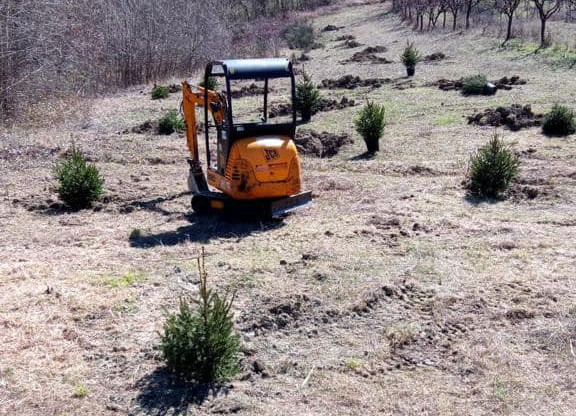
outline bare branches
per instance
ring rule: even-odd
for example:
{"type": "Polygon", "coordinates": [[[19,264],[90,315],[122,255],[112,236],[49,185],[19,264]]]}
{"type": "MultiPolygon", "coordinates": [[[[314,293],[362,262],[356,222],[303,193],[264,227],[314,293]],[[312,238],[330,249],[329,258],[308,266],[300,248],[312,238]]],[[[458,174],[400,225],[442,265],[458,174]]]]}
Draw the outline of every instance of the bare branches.
{"type": "Polygon", "coordinates": [[[507,24],[507,32],[506,37],[503,43],[503,45],[509,40],[511,39],[512,33],[512,26],[514,15],[520,4],[521,0],[496,0],[495,3],[496,8],[503,14],[506,15],[508,21],[507,24]]]}
{"type": "MultiPolygon", "coordinates": [[[[99,92],[106,89],[156,81],[166,77],[187,74],[210,59],[230,55],[232,51],[232,42],[240,27],[249,25],[252,20],[261,16],[273,16],[292,10],[301,10],[329,4],[331,0],[66,0],[1,0],[0,5],[0,124],[10,114],[15,114],[29,102],[57,95],[99,92]]],[[[267,39],[266,48],[272,40],[267,39]]]]}
{"type": "Polygon", "coordinates": [[[567,22],[576,21],[576,0],[392,0],[392,10],[401,16],[403,20],[413,24],[415,29],[424,30],[424,16],[427,16],[429,30],[436,27],[438,19],[442,17],[442,28],[446,27],[447,14],[451,15],[452,30],[456,30],[462,23],[468,30],[472,25],[474,16],[479,16],[479,20],[484,19],[488,16],[492,16],[494,10],[507,18],[507,29],[504,44],[512,38],[513,21],[522,4],[527,16],[533,18],[538,17],[541,22],[541,31],[540,35],[541,47],[546,46],[547,42],[546,33],[546,23],[550,18],[561,10],[565,10],[567,22]]]}
{"type": "Polygon", "coordinates": [[[540,48],[546,46],[546,24],[549,18],[553,15],[558,12],[565,2],[565,0],[532,0],[535,6],[539,16],[541,22],[540,39],[540,48]]]}

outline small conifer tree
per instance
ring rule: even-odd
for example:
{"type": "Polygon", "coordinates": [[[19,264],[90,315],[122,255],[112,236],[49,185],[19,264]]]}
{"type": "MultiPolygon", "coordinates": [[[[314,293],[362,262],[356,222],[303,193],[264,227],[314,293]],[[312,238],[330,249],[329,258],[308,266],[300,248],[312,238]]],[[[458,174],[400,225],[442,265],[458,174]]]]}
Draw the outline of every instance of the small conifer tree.
{"type": "Polygon", "coordinates": [[[497,197],[508,188],[511,183],[516,177],[518,173],[519,163],[519,159],[501,139],[496,133],[487,144],[479,149],[471,158],[470,163],[470,178],[469,189],[473,193],[483,197],[493,198],[497,197]]]}
{"type": "Polygon", "coordinates": [[[181,299],[178,313],[169,314],[164,325],[164,332],[161,339],[161,348],[168,367],[185,379],[203,383],[217,382],[228,380],[238,372],[239,368],[238,356],[240,348],[239,336],[233,332],[233,323],[231,309],[234,298],[222,297],[207,287],[207,275],[204,262],[205,256],[202,248],[202,253],[198,260],[198,267],[200,278],[200,289],[199,298],[191,302],[181,299]],[[196,307],[190,306],[192,302],[196,307]]]}
{"type": "Polygon", "coordinates": [[[385,116],[385,109],[384,105],[369,101],[358,113],[357,118],[354,120],[357,132],[362,136],[366,144],[368,153],[373,153],[379,151],[379,140],[383,134],[386,123],[385,116]]]}
{"type": "Polygon", "coordinates": [[[317,112],[321,101],[321,97],[320,93],[313,83],[310,76],[305,71],[302,76],[302,80],[298,82],[296,89],[295,105],[297,111],[299,111],[302,117],[302,121],[307,122],[311,120],[312,115],[317,112]]]}
{"type": "Polygon", "coordinates": [[[72,145],[68,152],[65,160],[57,164],[54,168],[54,174],[58,182],[56,190],[61,200],[72,209],[79,209],[88,207],[99,198],[102,193],[104,181],[95,165],[88,164],[84,155],[81,150],[72,145]]]}

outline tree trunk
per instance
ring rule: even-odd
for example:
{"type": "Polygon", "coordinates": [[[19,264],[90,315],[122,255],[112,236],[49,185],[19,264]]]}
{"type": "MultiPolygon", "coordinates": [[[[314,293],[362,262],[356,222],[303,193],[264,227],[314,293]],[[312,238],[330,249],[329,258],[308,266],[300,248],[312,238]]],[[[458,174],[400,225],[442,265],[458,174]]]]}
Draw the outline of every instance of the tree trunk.
{"type": "Polygon", "coordinates": [[[546,23],[546,19],[541,18],[541,22],[540,39],[540,48],[546,47],[545,46],[546,41],[545,37],[546,23]]]}
{"type": "Polygon", "coordinates": [[[511,39],[512,31],[513,13],[512,13],[508,15],[507,32],[506,38],[504,42],[505,43],[511,39]]]}
{"type": "Polygon", "coordinates": [[[468,30],[470,26],[470,19],[472,8],[472,6],[469,2],[467,5],[466,14],[466,23],[465,27],[467,31],[468,30]]]}
{"type": "Polygon", "coordinates": [[[457,10],[454,12],[452,12],[453,16],[453,30],[456,30],[457,24],[457,18],[458,12],[457,10]]]}

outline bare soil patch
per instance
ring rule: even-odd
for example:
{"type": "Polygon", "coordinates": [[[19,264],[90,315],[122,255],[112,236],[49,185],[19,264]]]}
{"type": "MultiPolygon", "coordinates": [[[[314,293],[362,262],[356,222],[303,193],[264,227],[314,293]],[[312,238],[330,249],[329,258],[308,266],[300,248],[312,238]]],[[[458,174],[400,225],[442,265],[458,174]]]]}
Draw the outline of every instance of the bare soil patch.
{"type": "Polygon", "coordinates": [[[359,52],[353,53],[352,57],[342,62],[342,64],[351,63],[351,62],[358,63],[383,64],[388,64],[393,62],[384,57],[379,56],[376,54],[386,52],[388,48],[381,46],[377,46],[375,47],[368,47],[359,52]]]}
{"type": "Polygon", "coordinates": [[[324,79],[318,87],[318,88],[331,89],[355,89],[359,87],[364,87],[379,88],[386,84],[390,83],[392,80],[389,78],[371,78],[363,79],[358,76],[349,75],[345,75],[337,79],[324,79]]]}
{"type": "Polygon", "coordinates": [[[143,134],[154,133],[158,131],[158,121],[148,120],[147,120],[138,125],[131,128],[132,129],[124,130],[123,133],[125,134],[130,132],[138,134],[143,134]]]}
{"type": "Polygon", "coordinates": [[[515,75],[516,76],[508,77],[503,77],[498,80],[491,82],[499,89],[507,90],[511,90],[513,86],[516,86],[523,85],[527,84],[527,81],[519,76],[515,75]]]}
{"type": "MultiPolygon", "coordinates": [[[[511,90],[513,86],[525,85],[528,82],[516,75],[511,77],[504,77],[494,81],[488,81],[495,85],[497,89],[502,90],[511,90]]],[[[461,90],[463,86],[462,79],[453,80],[445,79],[440,79],[427,85],[432,86],[436,86],[440,89],[444,91],[461,90]]]]}
{"type": "Polygon", "coordinates": [[[468,117],[468,124],[483,126],[499,127],[503,126],[513,131],[517,131],[521,129],[533,127],[541,125],[544,115],[540,114],[534,114],[530,105],[514,104],[508,107],[499,107],[495,109],[487,109],[482,112],[476,114],[468,117]]]}
{"type": "Polygon", "coordinates": [[[337,31],[342,29],[346,27],[345,26],[341,26],[331,25],[331,24],[322,28],[322,32],[326,32],[337,31]]]}
{"type": "Polygon", "coordinates": [[[430,54],[423,57],[423,61],[426,62],[437,62],[446,59],[447,57],[444,53],[440,52],[437,52],[430,54]]]}
{"type": "Polygon", "coordinates": [[[356,40],[356,37],[353,35],[343,35],[338,37],[334,40],[339,41],[349,41],[356,40]]]}
{"type": "Polygon", "coordinates": [[[296,135],[295,142],[298,149],[302,154],[310,155],[318,157],[332,157],[339,153],[340,149],[345,145],[355,143],[348,133],[337,134],[326,132],[319,133],[313,130],[305,129],[299,129],[296,135]]]}
{"type": "MultiPolygon", "coordinates": [[[[356,106],[355,100],[350,99],[346,97],[342,97],[340,100],[327,98],[323,98],[321,99],[316,112],[324,112],[344,109],[344,108],[356,106]]],[[[269,118],[273,118],[290,115],[292,112],[292,105],[285,103],[276,103],[271,105],[269,112],[269,118]]]]}
{"type": "MultiPolygon", "coordinates": [[[[243,86],[237,90],[232,90],[230,95],[234,98],[238,98],[250,96],[259,96],[264,94],[264,88],[254,83],[249,84],[251,85],[243,86]]],[[[269,92],[273,92],[273,89],[269,88],[269,92]]],[[[300,59],[304,56],[308,56],[304,54],[300,58],[300,59]]]]}
{"type": "Polygon", "coordinates": [[[350,49],[357,48],[361,46],[363,46],[363,44],[357,41],[355,36],[353,35],[344,35],[337,38],[336,37],[336,41],[341,41],[342,43],[336,46],[336,48],[341,49],[350,49]]]}

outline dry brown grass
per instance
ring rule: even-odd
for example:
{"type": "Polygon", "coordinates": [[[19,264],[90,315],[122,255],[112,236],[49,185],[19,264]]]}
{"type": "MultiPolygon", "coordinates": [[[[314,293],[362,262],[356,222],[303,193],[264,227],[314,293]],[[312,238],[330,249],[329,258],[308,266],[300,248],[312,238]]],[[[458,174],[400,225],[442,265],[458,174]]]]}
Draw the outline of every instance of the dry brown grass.
{"type": "MultiPolygon", "coordinates": [[[[539,189],[538,198],[528,199],[520,192],[498,203],[467,200],[461,185],[470,153],[490,137],[492,130],[466,125],[464,117],[489,106],[530,103],[536,111],[545,111],[556,101],[576,107],[574,70],[552,68],[540,59],[497,49],[495,40],[472,34],[415,34],[384,13],[386,5],[374,4],[342,9],[314,21],[317,27],[333,24],[347,28],[322,35],[327,48],[313,50],[305,68],[318,80],[349,74],[392,78],[394,82],[375,90],[329,91],[330,96],[385,102],[389,120],[379,154],[373,159],[354,158],[365,150],[361,138],[331,159],[304,158],[304,181],[315,194],[314,206],[274,223],[231,223],[217,218],[201,219],[191,215],[186,185],[185,143],[183,138],[121,132],[178,106],[177,94],[161,102],[149,100],[148,88],[95,100],[82,118],[57,128],[2,131],[0,171],[0,415],[236,414],[249,415],[400,415],[571,415],[575,406],[571,341],[575,338],[576,292],[571,280],[576,270],[575,138],[549,139],[534,128],[504,135],[521,155],[521,185],[539,189]],[[208,273],[217,287],[237,286],[236,319],[245,344],[244,373],[221,392],[200,391],[174,382],[162,368],[156,348],[165,308],[174,309],[180,295],[198,289],[193,261],[202,245],[206,246],[208,273]],[[96,210],[63,213],[55,202],[51,167],[68,146],[72,137],[98,166],[106,179],[106,199],[96,210]],[[453,79],[480,71],[493,78],[518,74],[529,84],[489,97],[466,97],[425,85],[440,78],[453,79]],[[350,33],[367,46],[385,45],[393,65],[339,65],[355,51],[336,48],[332,38],[350,33]],[[418,65],[416,78],[408,82],[398,58],[407,39],[415,41],[422,53],[445,52],[450,58],[439,63],[418,65]]],[[[353,132],[354,108],[317,114],[308,127],[334,132],[353,132]]]]}

